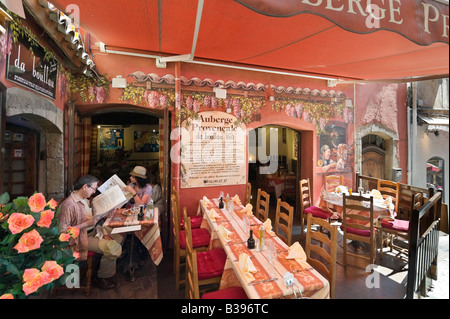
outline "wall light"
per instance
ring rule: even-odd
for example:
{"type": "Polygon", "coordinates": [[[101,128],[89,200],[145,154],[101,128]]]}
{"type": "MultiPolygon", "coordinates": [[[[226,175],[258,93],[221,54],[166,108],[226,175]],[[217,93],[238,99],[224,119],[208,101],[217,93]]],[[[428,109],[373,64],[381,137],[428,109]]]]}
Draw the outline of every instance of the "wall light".
{"type": "Polygon", "coordinates": [[[116,77],[112,79],[112,87],[115,88],[126,88],[127,86],[127,82],[125,78],[121,78],[123,77],[121,75],[117,75],[116,77]]]}
{"type": "Polygon", "coordinates": [[[215,88],[217,87],[213,88],[213,92],[215,93],[215,97],[218,98],[222,99],[226,99],[227,94],[227,90],[222,88],[215,88]]]}

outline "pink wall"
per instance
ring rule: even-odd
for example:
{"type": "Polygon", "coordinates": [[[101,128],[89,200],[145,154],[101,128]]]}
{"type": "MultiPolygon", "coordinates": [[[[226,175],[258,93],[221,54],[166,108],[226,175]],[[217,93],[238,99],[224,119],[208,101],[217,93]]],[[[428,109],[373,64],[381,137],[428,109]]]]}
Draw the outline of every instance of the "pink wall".
{"type": "Polygon", "coordinates": [[[369,83],[361,85],[356,85],[356,92],[355,127],[359,127],[372,124],[376,124],[393,133],[398,135],[397,150],[396,156],[398,160],[399,166],[402,170],[402,183],[407,183],[408,140],[407,129],[407,85],[394,83],[390,84],[384,83],[380,83],[372,84],[369,83]]]}

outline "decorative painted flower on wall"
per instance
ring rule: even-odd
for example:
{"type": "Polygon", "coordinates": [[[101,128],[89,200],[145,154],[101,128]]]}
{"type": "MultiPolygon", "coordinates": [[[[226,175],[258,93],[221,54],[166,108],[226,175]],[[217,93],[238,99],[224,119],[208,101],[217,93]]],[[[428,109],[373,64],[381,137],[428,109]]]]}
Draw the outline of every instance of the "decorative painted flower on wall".
{"type": "Polygon", "coordinates": [[[79,229],[70,228],[66,234],[60,234],[57,216],[59,212],[56,201],[52,199],[47,201],[42,193],[36,193],[29,198],[25,197],[19,197],[10,202],[10,197],[8,193],[4,193],[0,198],[0,299],[23,298],[40,291],[44,287],[51,290],[55,285],[62,284],[59,280],[64,274],[64,268],[72,263],[76,257],[68,246],[68,238],[76,238],[79,233],[79,229]]]}

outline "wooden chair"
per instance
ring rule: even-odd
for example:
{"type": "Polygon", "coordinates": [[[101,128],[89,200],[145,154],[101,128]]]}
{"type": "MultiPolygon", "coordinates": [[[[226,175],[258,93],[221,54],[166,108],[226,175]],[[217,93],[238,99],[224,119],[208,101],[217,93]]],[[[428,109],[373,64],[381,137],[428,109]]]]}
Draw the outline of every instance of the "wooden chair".
{"type": "Polygon", "coordinates": [[[327,221],[320,218],[316,218],[309,214],[307,215],[307,230],[305,246],[305,252],[307,256],[307,261],[313,268],[317,270],[328,279],[330,286],[330,298],[334,300],[335,292],[336,266],[337,248],[337,238],[338,232],[336,226],[331,226],[327,221]],[[311,225],[318,225],[323,229],[324,229],[331,235],[329,237],[318,231],[313,231],[311,225]],[[320,243],[320,246],[312,244],[312,239],[320,243]],[[328,247],[329,252],[323,248],[324,244],[328,247]],[[317,256],[321,259],[313,258],[312,256],[317,256]],[[324,260],[327,263],[323,263],[324,260]]]}
{"type": "Polygon", "coordinates": [[[52,298],[54,293],[58,291],[64,291],[70,289],[79,289],[84,290],[86,296],[89,296],[90,294],[91,289],[92,277],[94,270],[95,266],[94,265],[94,259],[97,255],[98,254],[92,251],[88,251],[86,263],[86,268],[84,285],[82,280],[80,284],[79,288],[70,288],[64,285],[59,286],[55,286],[51,291],[50,296],[50,298],[52,298]]]}
{"type": "Polygon", "coordinates": [[[250,183],[246,183],[246,185],[245,196],[243,205],[246,206],[249,202],[250,204],[251,198],[251,191],[252,185],[250,183]]]}
{"type": "MultiPolygon", "coordinates": [[[[380,259],[382,259],[383,253],[383,243],[385,240],[385,232],[389,237],[388,241],[391,253],[394,247],[407,254],[409,249],[400,247],[394,245],[394,237],[399,237],[409,241],[409,220],[392,219],[386,218],[381,220],[380,231],[380,240],[379,244],[380,248],[380,259]]],[[[412,195],[411,202],[411,211],[410,218],[415,210],[419,210],[422,205],[423,201],[423,193],[417,193],[412,195]]]]}
{"type": "MultiPolygon", "coordinates": [[[[172,194],[171,199],[173,228],[174,242],[174,268],[176,289],[178,290],[180,286],[185,281],[180,279],[180,270],[186,255],[186,251],[185,232],[181,226],[180,219],[179,206],[176,197],[172,194]]],[[[193,245],[195,250],[206,250],[209,245],[211,239],[211,235],[207,229],[203,228],[199,228],[195,229],[192,229],[193,245]]]]}
{"type": "Polygon", "coordinates": [[[186,284],[185,286],[186,298],[195,299],[199,299],[199,287],[206,285],[216,284],[220,283],[227,257],[225,251],[221,248],[214,249],[202,252],[198,252],[194,250],[192,236],[192,231],[190,221],[190,217],[188,217],[185,209],[183,213],[185,221],[186,259],[186,271],[185,280],[186,284]]]}
{"type": "MultiPolygon", "coordinates": [[[[192,216],[191,219],[191,224],[192,228],[200,228],[203,220],[203,216],[199,215],[197,216],[192,216]]],[[[172,188],[172,195],[175,196],[176,200],[176,201],[178,204],[179,205],[179,199],[178,190],[177,190],[174,185],[172,188]]],[[[180,217],[181,229],[184,229],[184,219],[180,217]]],[[[178,211],[180,208],[178,205],[178,211]]]]}
{"type": "Polygon", "coordinates": [[[264,222],[267,220],[269,212],[269,206],[270,196],[267,192],[263,191],[259,188],[258,190],[257,197],[256,205],[254,211],[254,215],[259,219],[264,222]]]}
{"type": "Polygon", "coordinates": [[[384,199],[388,198],[389,196],[392,197],[393,202],[394,206],[394,210],[397,214],[398,211],[399,197],[400,184],[396,182],[385,180],[383,180],[379,179],[377,183],[377,190],[380,192],[384,199]]]}
{"type": "Polygon", "coordinates": [[[376,234],[374,226],[373,213],[373,196],[368,199],[360,195],[355,195],[347,196],[343,193],[343,221],[341,227],[343,231],[344,245],[343,244],[344,258],[344,266],[347,266],[347,255],[351,255],[355,257],[366,259],[368,260],[370,264],[374,264],[376,256],[376,234]],[[352,240],[362,242],[369,244],[370,250],[369,257],[360,254],[356,254],[348,251],[347,246],[347,240],[352,240]],[[369,202],[369,207],[364,206],[362,202],[369,202]]]}
{"type": "Polygon", "coordinates": [[[329,219],[332,215],[331,211],[326,211],[316,206],[312,205],[312,201],[310,189],[310,183],[309,179],[303,179],[299,181],[300,210],[301,235],[304,231],[304,222],[305,214],[312,214],[313,217],[325,219],[329,219]]]}
{"type": "Polygon", "coordinates": [[[275,232],[287,245],[291,245],[292,238],[293,216],[293,207],[279,198],[277,200],[276,216],[275,223],[275,232]]]}
{"type": "Polygon", "coordinates": [[[344,179],[342,175],[325,175],[324,178],[324,186],[326,191],[331,192],[335,191],[336,187],[340,185],[343,185],[344,179]]]}

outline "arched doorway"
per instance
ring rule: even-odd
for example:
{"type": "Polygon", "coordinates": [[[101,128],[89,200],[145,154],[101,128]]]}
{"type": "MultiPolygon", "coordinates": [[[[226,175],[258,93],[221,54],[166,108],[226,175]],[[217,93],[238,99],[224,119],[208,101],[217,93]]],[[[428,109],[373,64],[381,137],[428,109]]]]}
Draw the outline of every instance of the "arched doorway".
{"type": "Polygon", "coordinates": [[[258,187],[270,193],[272,198],[280,198],[285,201],[295,204],[297,174],[300,170],[300,162],[298,161],[299,143],[299,134],[302,134],[290,128],[277,125],[264,125],[249,132],[249,181],[252,185],[252,193],[256,194],[258,187]]]}
{"type": "Polygon", "coordinates": [[[395,168],[399,168],[399,159],[397,155],[398,151],[398,136],[397,132],[393,132],[377,124],[368,124],[357,129],[356,138],[355,159],[356,171],[364,175],[389,180],[397,179],[393,172],[395,168]]]}
{"type": "Polygon", "coordinates": [[[3,172],[2,184],[4,192],[8,192],[12,198],[19,196],[30,196],[37,191],[42,193],[47,197],[58,200],[64,197],[63,122],[63,112],[56,107],[51,101],[32,92],[17,88],[9,88],[7,94],[5,115],[5,139],[4,146],[5,150],[1,165],[3,172]]]}
{"type": "Polygon", "coordinates": [[[386,157],[385,141],[382,137],[374,134],[370,134],[362,137],[362,175],[383,179],[385,175],[385,155],[386,157]]]}
{"type": "Polygon", "coordinates": [[[170,163],[168,156],[168,148],[163,146],[169,145],[167,140],[170,133],[169,111],[165,110],[156,110],[128,105],[102,105],[100,106],[77,106],[74,118],[76,128],[74,136],[73,148],[74,158],[81,158],[83,163],[74,165],[81,165],[80,174],[90,174],[99,178],[102,183],[115,174],[126,184],[129,180],[130,173],[135,166],[144,166],[147,170],[147,176],[157,176],[161,184],[165,206],[164,212],[160,212],[161,224],[161,233],[164,246],[167,240],[169,231],[168,208],[168,200],[170,185],[169,173],[170,163]],[[105,131],[110,143],[104,144],[101,140],[105,131]]]}

